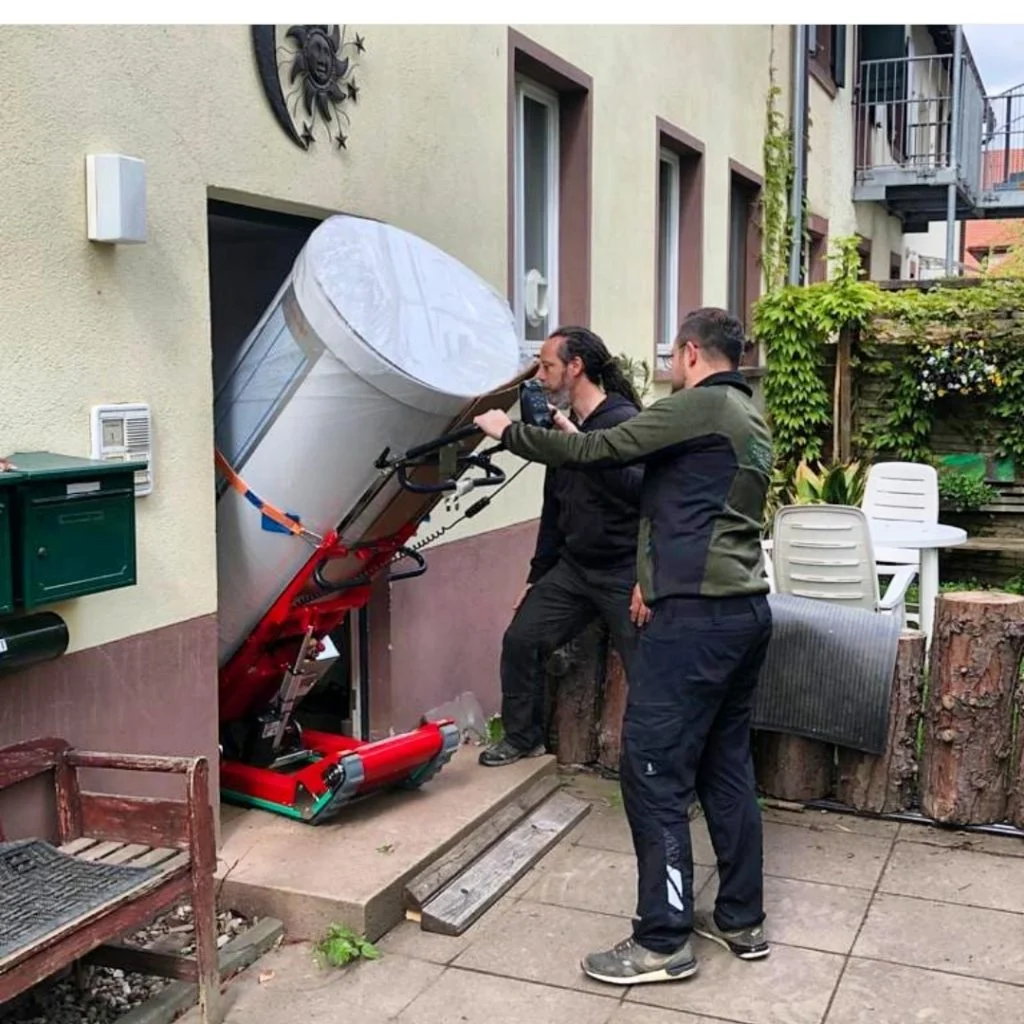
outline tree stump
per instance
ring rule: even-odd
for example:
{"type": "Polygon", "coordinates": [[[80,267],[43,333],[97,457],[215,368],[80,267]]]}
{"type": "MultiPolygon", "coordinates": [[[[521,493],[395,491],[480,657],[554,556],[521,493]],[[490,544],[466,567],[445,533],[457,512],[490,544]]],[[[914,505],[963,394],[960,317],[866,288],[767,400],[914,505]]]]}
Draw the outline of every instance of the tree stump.
{"type": "Polygon", "coordinates": [[[930,667],[930,680],[921,776],[921,801],[923,813],[945,824],[987,824],[1003,821],[1008,801],[1007,773],[1012,739],[1012,713],[1024,640],[1024,598],[992,591],[941,594],[937,601],[930,667]]]}
{"type": "Polygon", "coordinates": [[[777,799],[796,802],[826,798],[831,793],[833,772],[834,748],[830,744],[797,736],[759,731],[754,735],[754,753],[755,775],[759,788],[767,795],[777,799]]]}
{"type": "Polygon", "coordinates": [[[556,737],[555,750],[558,763],[569,765],[591,765],[597,760],[598,744],[597,740],[601,691],[604,677],[607,642],[607,631],[602,622],[597,620],[584,629],[568,644],[554,653],[548,663],[549,689],[553,692],[552,729],[556,737]]]}
{"type": "Polygon", "coordinates": [[[860,811],[875,813],[892,813],[909,809],[913,800],[918,771],[916,747],[918,725],[922,706],[922,688],[926,650],[926,636],[921,631],[907,631],[900,636],[890,700],[888,728],[885,753],[877,756],[841,747],[838,754],[837,800],[860,811]]]}
{"type": "Polygon", "coordinates": [[[601,707],[601,714],[598,735],[598,760],[601,767],[618,773],[620,764],[622,726],[628,692],[628,688],[624,666],[617,652],[609,645],[601,707]]]}

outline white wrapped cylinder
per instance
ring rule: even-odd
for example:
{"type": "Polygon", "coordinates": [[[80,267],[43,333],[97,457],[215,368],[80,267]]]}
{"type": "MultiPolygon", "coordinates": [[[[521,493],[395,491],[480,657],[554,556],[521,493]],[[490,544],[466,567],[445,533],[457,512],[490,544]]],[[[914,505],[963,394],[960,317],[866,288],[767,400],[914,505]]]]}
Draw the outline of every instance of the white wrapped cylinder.
{"type": "MultiPolygon", "coordinates": [[[[380,478],[373,463],[383,449],[404,450],[440,434],[468,403],[513,379],[524,363],[508,302],[468,268],[420,238],[380,222],[335,215],[314,230],[274,300],[215,387],[216,448],[255,494],[321,535],[343,523],[380,478]]],[[[236,650],[313,553],[308,541],[278,530],[243,496],[220,480],[217,515],[219,656],[222,665],[236,650]]],[[[355,531],[367,520],[361,509],[355,531]]]]}

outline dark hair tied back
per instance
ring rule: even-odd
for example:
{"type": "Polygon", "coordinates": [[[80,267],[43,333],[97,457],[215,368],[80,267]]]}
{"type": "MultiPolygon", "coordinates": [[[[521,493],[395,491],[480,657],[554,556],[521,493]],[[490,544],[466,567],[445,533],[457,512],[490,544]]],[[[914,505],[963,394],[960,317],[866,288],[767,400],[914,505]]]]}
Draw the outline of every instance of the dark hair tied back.
{"type": "Polygon", "coordinates": [[[563,326],[552,332],[551,336],[561,338],[560,358],[567,363],[574,358],[580,358],[586,376],[591,382],[600,386],[608,393],[617,393],[625,398],[638,409],[642,409],[642,402],[633,384],[626,375],[619,362],[610,352],[601,337],[587,328],[580,326],[563,326]]]}

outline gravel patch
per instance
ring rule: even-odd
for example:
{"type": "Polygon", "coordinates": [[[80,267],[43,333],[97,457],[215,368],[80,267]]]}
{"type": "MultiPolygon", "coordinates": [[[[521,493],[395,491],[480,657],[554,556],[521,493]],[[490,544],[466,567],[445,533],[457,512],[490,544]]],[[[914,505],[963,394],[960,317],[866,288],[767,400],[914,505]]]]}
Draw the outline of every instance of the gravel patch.
{"type": "MultiPolygon", "coordinates": [[[[0,1008],[0,1024],[114,1024],[119,1018],[169,985],[172,980],[100,967],[85,967],[81,972],[81,985],[73,970],[46,980],[0,1008]]],[[[194,954],[194,933],[191,904],[184,903],[167,912],[151,924],[124,939],[124,944],[160,952],[194,954]]],[[[231,911],[220,911],[218,915],[218,946],[222,947],[257,921],[231,911]]]]}

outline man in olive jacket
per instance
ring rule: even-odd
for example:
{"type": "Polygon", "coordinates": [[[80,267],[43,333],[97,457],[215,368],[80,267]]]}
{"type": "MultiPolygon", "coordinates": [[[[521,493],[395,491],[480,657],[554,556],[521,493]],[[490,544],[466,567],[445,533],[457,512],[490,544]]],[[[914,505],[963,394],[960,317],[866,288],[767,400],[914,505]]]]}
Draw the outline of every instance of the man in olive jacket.
{"type": "Polygon", "coordinates": [[[698,970],[689,937],[694,930],[748,960],[769,954],[764,932],[762,828],[749,747],[754,693],[772,632],[760,537],[772,462],[771,437],[738,368],[745,342],[743,326],[723,310],[702,309],[689,314],[680,327],[673,353],[671,395],[612,429],[578,433],[564,417],[556,417],[557,432],[512,423],[501,410],[482,414],[475,423],[517,455],[552,466],[606,467],[644,464],[637,566],[639,589],[633,602],[651,613],[636,652],[622,734],[621,785],[638,863],[638,913],[631,936],[610,950],[585,956],[581,967],[592,978],[619,985],[686,978],[698,970]],[[719,890],[713,915],[693,917],[693,872],[688,810],[696,796],[701,801],[718,861],[719,890]]]}

